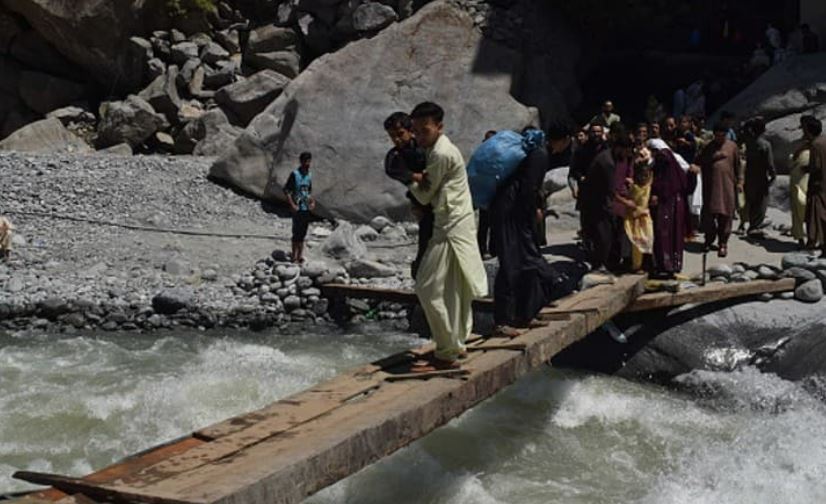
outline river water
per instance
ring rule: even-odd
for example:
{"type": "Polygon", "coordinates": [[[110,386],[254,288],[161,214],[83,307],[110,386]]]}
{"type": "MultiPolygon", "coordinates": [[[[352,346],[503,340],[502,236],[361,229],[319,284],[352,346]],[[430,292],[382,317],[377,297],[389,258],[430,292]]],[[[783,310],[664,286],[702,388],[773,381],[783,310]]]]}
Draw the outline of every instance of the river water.
{"type": "MultiPolygon", "coordinates": [[[[826,406],[798,385],[748,369],[733,374],[696,372],[678,378],[680,388],[695,391],[691,394],[610,377],[547,368],[538,371],[413,445],[310,498],[307,503],[446,503],[454,504],[641,503],[826,503],[826,406]]],[[[9,477],[20,469],[82,475],[140,450],[300,390],[358,364],[419,343],[410,336],[366,329],[359,333],[295,334],[187,333],[150,336],[114,335],[57,337],[30,333],[0,336],[0,493],[31,488],[9,477]]]]}

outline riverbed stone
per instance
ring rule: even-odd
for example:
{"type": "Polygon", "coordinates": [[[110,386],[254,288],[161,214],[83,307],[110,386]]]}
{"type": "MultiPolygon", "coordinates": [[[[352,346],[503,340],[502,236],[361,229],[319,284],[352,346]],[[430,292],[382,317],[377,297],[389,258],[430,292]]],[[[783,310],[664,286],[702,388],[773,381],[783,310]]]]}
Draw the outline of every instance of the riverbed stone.
{"type": "Polygon", "coordinates": [[[351,277],[366,278],[381,278],[396,276],[396,269],[390,266],[374,261],[363,259],[356,259],[346,264],[347,271],[351,277]]]}
{"type": "Polygon", "coordinates": [[[325,241],[322,246],[323,252],[329,256],[336,259],[343,260],[354,259],[364,257],[367,253],[367,249],[365,245],[355,234],[353,226],[348,222],[342,222],[325,241]]]}
{"type": "Polygon", "coordinates": [[[378,231],[369,225],[361,225],[356,229],[355,234],[357,238],[363,241],[367,242],[371,242],[377,240],[380,236],[378,231]]]}
{"type": "Polygon", "coordinates": [[[815,303],[819,301],[823,298],[823,285],[819,279],[815,279],[804,282],[795,289],[795,297],[797,300],[809,303],[815,303]]]}
{"type": "Polygon", "coordinates": [[[731,266],[727,264],[716,264],[708,268],[708,273],[713,277],[723,277],[728,278],[733,274],[733,270],[731,266]]]}
{"type": "Polygon", "coordinates": [[[785,270],[795,267],[799,267],[804,268],[808,267],[812,259],[809,255],[802,253],[790,253],[784,255],[782,259],[782,268],[785,270]]]}
{"type": "Polygon", "coordinates": [[[301,307],[301,298],[295,295],[290,295],[285,298],[283,302],[285,308],[291,311],[297,309],[301,307]]]}
{"type": "Polygon", "coordinates": [[[815,273],[807,269],[800,267],[792,267],[785,270],[782,275],[785,278],[793,278],[799,282],[797,283],[807,282],[816,279],[817,277],[815,273]]]}
{"type": "Polygon", "coordinates": [[[186,309],[192,306],[194,302],[194,292],[189,288],[179,287],[164,290],[152,298],[152,307],[156,313],[163,314],[173,314],[183,309],[186,309]]]}

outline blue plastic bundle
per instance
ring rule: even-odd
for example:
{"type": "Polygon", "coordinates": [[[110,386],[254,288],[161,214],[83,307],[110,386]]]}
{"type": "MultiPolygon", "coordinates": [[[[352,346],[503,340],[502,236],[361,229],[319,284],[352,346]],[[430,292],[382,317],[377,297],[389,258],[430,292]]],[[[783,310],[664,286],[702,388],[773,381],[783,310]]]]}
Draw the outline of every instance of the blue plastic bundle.
{"type": "Polygon", "coordinates": [[[485,209],[489,207],[496,193],[498,187],[513,174],[521,163],[533,149],[544,144],[544,134],[539,130],[529,130],[523,135],[513,131],[506,130],[498,133],[479,146],[473,154],[467,166],[468,178],[474,207],[485,209]]]}

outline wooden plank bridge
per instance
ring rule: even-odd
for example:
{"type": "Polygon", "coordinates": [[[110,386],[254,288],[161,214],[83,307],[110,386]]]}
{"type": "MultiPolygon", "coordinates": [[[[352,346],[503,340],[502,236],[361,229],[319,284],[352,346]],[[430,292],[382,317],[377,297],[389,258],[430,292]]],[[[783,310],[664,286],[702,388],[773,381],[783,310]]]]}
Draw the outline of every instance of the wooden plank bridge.
{"type": "MultiPolygon", "coordinates": [[[[726,285],[717,284],[681,292],[644,294],[644,276],[631,275],[618,278],[614,284],[600,286],[560,300],[540,313],[550,325],[526,332],[515,339],[474,337],[468,343],[469,354],[461,370],[410,376],[411,365],[434,350],[431,344],[365,365],[263,408],[202,429],[184,438],[159,446],[79,479],[32,472],[16,472],[16,478],[52,487],[18,499],[18,504],[82,504],[135,502],[153,504],[293,504],[405,446],[485,400],[550,359],[561,350],[590,333],[621,312],[632,312],[690,303],[714,301],[794,289],[794,280],[763,281],[726,285]]],[[[348,286],[327,286],[326,295],[384,299],[397,302],[416,302],[411,292],[385,291],[348,286]]],[[[481,309],[490,309],[490,301],[477,303],[481,309]]]]}

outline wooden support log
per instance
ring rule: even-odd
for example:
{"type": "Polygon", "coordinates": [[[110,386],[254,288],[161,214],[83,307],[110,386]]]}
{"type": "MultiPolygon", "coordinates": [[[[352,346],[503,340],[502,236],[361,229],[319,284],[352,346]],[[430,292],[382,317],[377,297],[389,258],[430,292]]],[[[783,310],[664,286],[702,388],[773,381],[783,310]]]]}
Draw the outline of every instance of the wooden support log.
{"type": "Polygon", "coordinates": [[[708,303],[768,293],[788,292],[795,290],[795,280],[791,278],[777,280],[758,280],[749,282],[728,284],[709,284],[704,287],[700,287],[683,290],[675,293],[667,292],[650,293],[639,296],[624,312],[637,312],[694,303],[708,303]]]}
{"type": "Polygon", "coordinates": [[[51,486],[68,494],[83,494],[98,501],[117,503],[127,503],[137,500],[150,504],[191,504],[186,501],[144,495],[135,496],[119,491],[114,491],[89,482],[82,479],[68,477],[52,474],[27,471],[18,471],[13,474],[13,478],[36,484],[51,486]]]}

